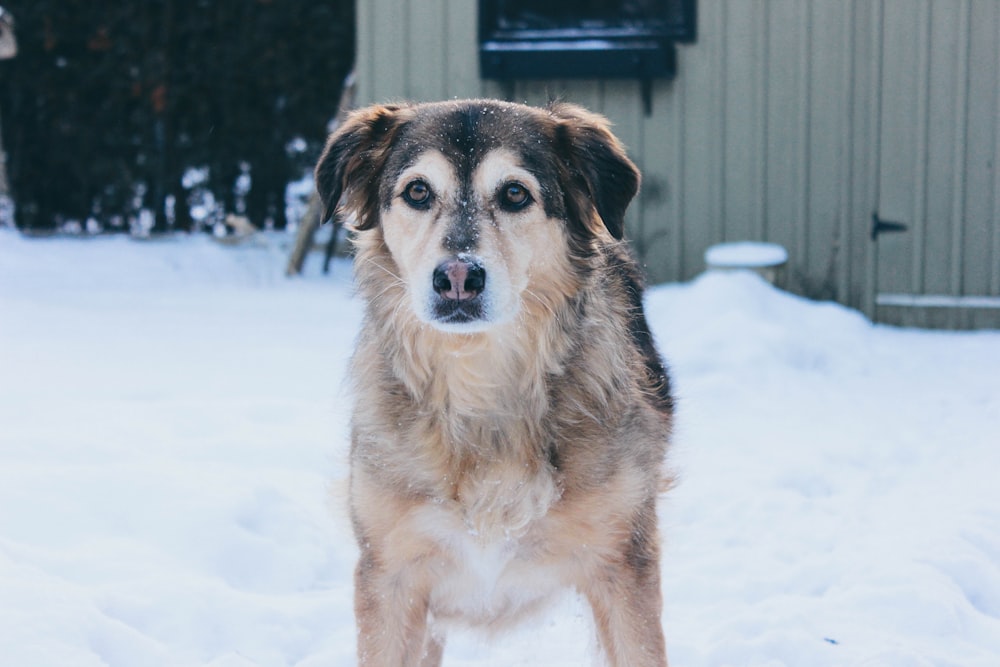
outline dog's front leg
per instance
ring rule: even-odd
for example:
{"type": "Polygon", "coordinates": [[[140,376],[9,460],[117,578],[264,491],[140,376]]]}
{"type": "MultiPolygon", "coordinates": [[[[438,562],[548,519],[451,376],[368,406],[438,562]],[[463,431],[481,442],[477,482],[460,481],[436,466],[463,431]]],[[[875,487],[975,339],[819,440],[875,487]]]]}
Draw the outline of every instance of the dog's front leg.
{"type": "Polygon", "coordinates": [[[357,567],[355,581],[355,609],[358,627],[358,658],[360,667],[438,667],[441,663],[443,647],[440,641],[431,634],[428,625],[428,613],[429,587],[405,567],[395,572],[390,571],[369,552],[362,554],[357,567]]]}
{"type": "Polygon", "coordinates": [[[580,587],[592,607],[599,640],[611,667],[667,667],[665,643],[661,624],[662,598],[660,587],[659,550],[656,528],[655,505],[650,500],[634,520],[617,556],[596,566],[591,575],[580,587]]]}
{"type": "Polygon", "coordinates": [[[625,567],[606,579],[591,582],[584,591],[593,611],[598,637],[609,667],[667,667],[665,643],[660,620],[661,597],[659,587],[658,576],[641,582],[625,567]]]}

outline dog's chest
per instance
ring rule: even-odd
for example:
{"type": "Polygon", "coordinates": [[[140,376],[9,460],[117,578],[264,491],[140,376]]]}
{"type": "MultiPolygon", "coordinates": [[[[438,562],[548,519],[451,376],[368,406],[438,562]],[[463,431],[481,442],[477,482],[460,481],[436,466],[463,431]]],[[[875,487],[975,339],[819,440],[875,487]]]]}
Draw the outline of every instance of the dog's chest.
{"type": "Polygon", "coordinates": [[[437,619],[459,618],[475,624],[497,623],[515,617],[521,612],[545,600],[559,588],[560,577],[544,559],[544,551],[536,541],[529,527],[520,535],[498,533],[485,535],[470,526],[457,505],[437,504],[423,508],[412,527],[434,541],[442,558],[430,599],[432,611],[437,619]]]}

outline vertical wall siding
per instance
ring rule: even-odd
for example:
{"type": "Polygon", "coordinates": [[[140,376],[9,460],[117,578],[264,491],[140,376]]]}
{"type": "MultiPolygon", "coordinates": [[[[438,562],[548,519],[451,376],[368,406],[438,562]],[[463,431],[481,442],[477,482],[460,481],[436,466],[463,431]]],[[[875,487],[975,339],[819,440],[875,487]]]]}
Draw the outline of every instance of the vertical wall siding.
{"type": "MultiPolygon", "coordinates": [[[[876,292],[917,295],[972,296],[999,296],[995,275],[1000,261],[996,238],[1000,224],[997,208],[997,135],[1000,124],[1000,104],[996,71],[1000,36],[1000,6],[992,0],[884,0],[881,134],[878,209],[881,217],[907,222],[911,232],[881,238],[878,245],[876,292]]],[[[999,312],[970,309],[916,309],[880,308],[878,317],[905,324],[960,327],[1000,323],[999,312]]]]}
{"type": "Polygon", "coordinates": [[[965,184],[962,215],[968,221],[962,241],[963,265],[961,280],[964,294],[1000,294],[1000,167],[1000,122],[1000,83],[1000,2],[972,2],[968,12],[968,60],[966,92],[968,111],[965,118],[964,164],[965,184]]]}
{"type": "Polygon", "coordinates": [[[805,237],[797,223],[807,217],[808,177],[808,78],[809,4],[794,0],[780,0],[768,4],[767,84],[764,113],[766,120],[767,153],[764,233],[762,237],[782,245],[798,256],[803,249],[805,237]],[[800,58],[786,57],[789,53],[800,54],[800,58]]]}
{"type": "Polygon", "coordinates": [[[633,81],[554,81],[505,84],[480,80],[478,74],[476,1],[463,0],[369,0],[359,4],[359,98],[362,102],[488,96],[540,104],[559,96],[607,114],[644,174],[644,187],[627,218],[628,231],[653,281],[688,279],[703,270],[703,251],[712,243],[749,239],[779,242],[790,251],[788,287],[811,296],[836,299],[874,314],[874,292],[1000,294],[1000,197],[998,115],[1000,111],[1000,4],[993,0],[698,0],[698,42],[679,47],[678,79],[654,84],[652,116],[644,114],[640,85],[633,81]],[[884,236],[876,246],[869,238],[872,211],[887,219],[908,222],[912,233],[884,236]]]}
{"type": "MultiPolygon", "coordinates": [[[[909,171],[922,167],[923,133],[915,131],[919,126],[917,107],[908,101],[917,99],[916,73],[918,69],[917,40],[909,37],[916,35],[921,24],[918,11],[903,13],[888,3],[883,4],[879,60],[883,64],[877,78],[880,91],[880,156],[878,164],[879,201],[873,208],[884,220],[903,221],[916,227],[922,198],[912,186],[909,171]]],[[[907,259],[912,256],[912,241],[917,234],[882,236],[878,246],[878,274],[876,278],[877,288],[887,292],[910,292],[912,280],[907,259]]]]}
{"type": "MultiPolygon", "coordinates": [[[[994,120],[1000,117],[1000,84],[997,80],[996,72],[1000,72],[1000,41],[996,37],[1000,32],[1000,10],[995,5],[991,7],[994,12],[994,17],[992,38],[985,41],[994,48],[993,68],[988,63],[983,67],[976,69],[985,72],[993,72],[991,80],[995,90],[994,98],[995,102],[992,116],[994,123],[992,127],[994,152],[991,164],[993,175],[993,186],[990,190],[993,198],[992,217],[993,224],[992,235],[992,276],[990,287],[990,294],[1000,294],[1000,125],[994,120]]],[[[984,62],[990,62],[984,58],[984,62]]]]}
{"type": "MultiPolygon", "coordinates": [[[[961,215],[962,229],[959,264],[955,269],[960,281],[960,293],[964,295],[1000,295],[1000,201],[1000,112],[1000,3],[983,0],[967,1],[966,16],[963,25],[967,41],[965,45],[964,94],[965,102],[961,158],[962,182],[956,189],[962,200],[961,210],[956,206],[955,215],[961,215]]],[[[1000,327],[1000,312],[972,312],[960,326],[987,326],[1000,327]]]]}
{"type": "MultiPolygon", "coordinates": [[[[963,264],[966,211],[966,173],[968,166],[966,160],[968,141],[968,108],[970,52],[970,0],[961,0],[956,18],[956,50],[953,62],[955,82],[955,103],[952,141],[951,200],[951,252],[948,290],[953,294],[961,294],[963,290],[963,264]]],[[[933,245],[929,245],[927,252],[934,253],[933,245]]],[[[948,76],[949,72],[944,72],[943,76],[948,76]]]]}
{"type": "MultiPolygon", "coordinates": [[[[857,13],[859,22],[867,20],[867,40],[859,40],[855,43],[861,48],[867,43],[868,50],[865,54],[868,66],[855,68],[856,91],[866,90],[869,96],[855,95],[856,118],[867,119],[867,133],[859,133],[854,140],[857,147],[859,139],[865,141],[864,155],[868,159],[864,162],[863,181],[859,181],[856,173],[854,183],[867,185],[866,191],[870,195],[863,200],[874,210],[882,194],[878,177],[881,161],[881,144],[877,137],[881,136],[881,114],[883,94],[881,82],[882,68],[882,45],[884,22],[884,9],[881,2],[872,1],[866,9],[857,13]]],[[[864,278],[859,305],[870,318],[876,311],[875,303],[878,280],[878,250],[875,243],[864,243],[864,278]]],[[[860,26],[854,32],[859,35],[863,33],[860,26]]],[[[858,151],[854,154],[860,157],[863,151],[858,151]]],[[[861,192],[863,188],[856,188],[855,192],[861,192]]]]}

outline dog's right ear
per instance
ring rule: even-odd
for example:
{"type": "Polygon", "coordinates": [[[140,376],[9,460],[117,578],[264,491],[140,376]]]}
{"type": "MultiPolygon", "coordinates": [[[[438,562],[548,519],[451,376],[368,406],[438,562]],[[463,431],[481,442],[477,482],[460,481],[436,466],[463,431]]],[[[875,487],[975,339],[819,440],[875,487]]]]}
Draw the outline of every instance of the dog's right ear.
{"type": "MultiPolygon", "coordinates": [[[[576,189],[586,193],[607,231],[616,239],[622,240],[625,211],[637,193],[641,179],[638,168],[628,157],[624,146],[612,133],[607,119],[574,104],[555,102],[548,106],[549,111],[557,121],[557,147],[572,177],[576,189]]],[[[580,214],[585,223],[591,219],[589,215],[580,214]]]]}
{"type": "Polygon", "coordinates": [[[315,183],[323,206],[322,221],[331,218],[339,206],[355,218],[353,227],[360,230],[369,229],[376,224],[378,216],[378,180],[402,122],[400,111],[403,107],[394,105],[376,105],[350,113],[344,122],[329,138],[315,169],[315,183]]]}

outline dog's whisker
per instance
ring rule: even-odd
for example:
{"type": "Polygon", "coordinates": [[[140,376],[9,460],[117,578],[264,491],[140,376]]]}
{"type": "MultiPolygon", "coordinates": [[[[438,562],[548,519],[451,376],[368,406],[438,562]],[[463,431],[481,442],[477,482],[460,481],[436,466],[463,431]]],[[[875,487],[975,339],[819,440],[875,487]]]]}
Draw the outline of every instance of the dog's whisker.
{"type": "Polygon", "coordinates": [[[525,293],[532,297],[536,303],[546,310],[551,317],[556,318],[557,314],[555,310],[547,301],[531,290],[526,288],[525,293]]]}
{"type": "Polygon", "coordinates": [[[405,283],[401,280],[396,280],[390,282],[381,290],[370,297],[372,302],[376,302],[389,292],[395,289],[405,289],[406,287],[405,283]]]}
{"type": "Polygon", "coordinates": [[[374,257],[368,257],[360,258],[359,256],[360,261],[365,264],[369,264],[380,270],[388,274],[400,282],[403,282],[403,279],[393,271],[377,261],[374,257]]]}
{"type": "Polygon", "coordinates": [[[365,262],[374,266],[393,277],[402,284],[405,281],[400,276],[375,260],[374,258],[366,258],[365,262]]]}

